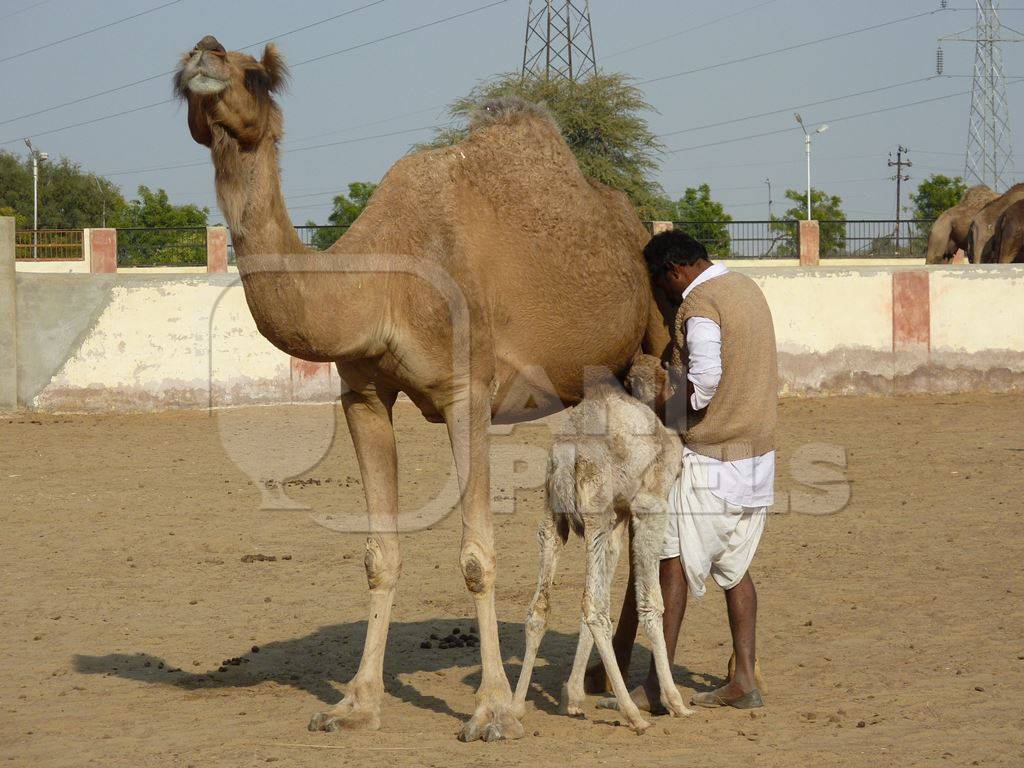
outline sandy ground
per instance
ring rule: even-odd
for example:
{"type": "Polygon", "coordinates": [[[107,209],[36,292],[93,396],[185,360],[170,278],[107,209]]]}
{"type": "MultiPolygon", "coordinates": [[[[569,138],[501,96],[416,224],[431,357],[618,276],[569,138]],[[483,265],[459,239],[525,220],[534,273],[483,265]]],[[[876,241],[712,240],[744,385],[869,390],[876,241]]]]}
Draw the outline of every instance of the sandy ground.
{"type": "MultiPolygon", "coordinates": [[[[1022,765],[1024,711],[1024,398],[1008,396],[784,401],[778,485],[781,500],[801,489],[807,470],[789,464],[810,443],[828,443],[846,452],[848,484],[824,485],[813,498],[852,496],[846,507],[830,515],[774,514],[754,567],[761,598],[760,653],[768,684],[767,707],[757,712],[701,711],[687,719],[659,719],[644,737],[614,725],[614,714],[593,709],[583,721],[557,715],[555,700],[574,648],[581,582],[579,541],[564,560],[526,722],[527,738],[514,743],[461,745],[454,735],[471,710],[478,671],[474,649],[420,650],[421,640],[473,622],[457,562],[459,521],[451,515],[425,531],[403,535],[404,571],[389,645],[383,729],[377,733],[309,734],[308,717],[337,700],[356,666],[366,620],[361,534],[330,531],[315,521],[363,509],[358,473],[344,425],[325,460],[285,490],[315,512],[261,509],[261,490],[239,466],[240,449],[268,450],[267,462],[322,437],[322,425],[303,425],[310,409],[288,408],[130,416],[6,416],[0,419],[0,502],[3,520],[0,760],[25,766],[580,765],[798,766],[1022,765]],[[242,562],[251,554],[276,555],[277,561],[242,562]],[[243,659],[219,672],[223,659],[243,659]]],[[[532,590],[537,558],[534,531],[542,503],[541,491],[500,489],[513,512],[496,517],[499,560],[498,606],[506,667],[515,680],[523,641],[521,622],[532,590]]],[[[719,682],[729,654],[723,602],[715,588],[687,614],[674,672],[686,695],[719,682]]],[[[448,465],[444,432],[405,407],[399,413],[403,506],[416,506],[438,490],[448,465]]],[[[495,442],[538,448],[548,444],[550,430],[533,424],[495,442]]],[[[634,661],[634,680],[649,656],[643,650],[634,661]]]]}

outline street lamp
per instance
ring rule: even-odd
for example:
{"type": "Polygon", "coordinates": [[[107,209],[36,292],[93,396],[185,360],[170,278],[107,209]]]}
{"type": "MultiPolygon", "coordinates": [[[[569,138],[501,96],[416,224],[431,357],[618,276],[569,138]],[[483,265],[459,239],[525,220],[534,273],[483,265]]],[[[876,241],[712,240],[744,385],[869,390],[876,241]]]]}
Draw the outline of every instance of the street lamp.
{"type": "MultiPolygon", "coordinates": [[[[805,141],[807,172],[807,219],[809,222],[812,218],[811,170],[811,152],[812,136],[807,130],[800,114],[796,112],[795,117],[796,121],[804,133],[805,141]]],[[[816,129],[815,134],[822,134],[830,128],[826,123],[816,129]]]]}
{"type": "Polygon", "coordinates": [[[768,188],[768,217],[770,221],[772,218],[772,207],[773,203],[772,194],[772,184],[770,178],[766,178],[765,182],[768,188]]]}
{"type": "Polygon", "coordinates": [[[37,258],[38,218],[38,162],[48,160],[48,154],[44,152],[38,151],[34,148],[30,140],[27,137],[24,141],[29,150],[32,159],[33,177],[33,258],[37,258]]]}

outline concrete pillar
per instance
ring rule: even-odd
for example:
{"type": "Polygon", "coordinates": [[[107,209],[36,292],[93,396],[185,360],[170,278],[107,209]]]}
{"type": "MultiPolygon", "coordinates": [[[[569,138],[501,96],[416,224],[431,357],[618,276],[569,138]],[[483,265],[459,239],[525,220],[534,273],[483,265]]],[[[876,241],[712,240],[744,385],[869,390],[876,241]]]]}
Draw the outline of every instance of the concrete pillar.
{"type": "Polygon", "coordinates": [[[338,398],[339,392],[332,382],[331,377],[332,363],[325,363],[311,362],[292,357],[290,361],[291,402],[328,402],[338,398]]]}
{"type": "Polygon", "coordinates": [[[93,228],[85,230],[84,235],[89,241],[90,273],[117,273],[117,230],[112,228],[93,228]]]}
{"type": "Polygon", "coordinates": [[[804,220],[799,222],[799,249],[800,265],[809,267],[818,266],[820,262],[820,231],[819,222],[815,220],[808,221],[804,220]]]}
{"type": "Polygon", "coordinates": [[[15,231],[16,225],[14,217],[0,217],[0,410],[14,410],[18,407],[16,300],[15,242],[15,231]]]}
{"type": "Polygon", "coordinates": [[[931,317],[930,312],[930,275],[926,269],[897,271],[893,273],[892,304],[894,370],[895,393],[928,392],[927,370],[930,360],[931,317]]]}
{"type": "Polygon", "coordinates": [[[652,221],[652,235],[657,235],[674,229],[674,225],[673,222],[659,221],[652,221]]]}
{"type": "Polygon", "coordinates": [[[226,273],[228,269],[228,233],[225,227],[219,226],[207,227],[206,245],[207,251],[207,273],[226,273]]]}

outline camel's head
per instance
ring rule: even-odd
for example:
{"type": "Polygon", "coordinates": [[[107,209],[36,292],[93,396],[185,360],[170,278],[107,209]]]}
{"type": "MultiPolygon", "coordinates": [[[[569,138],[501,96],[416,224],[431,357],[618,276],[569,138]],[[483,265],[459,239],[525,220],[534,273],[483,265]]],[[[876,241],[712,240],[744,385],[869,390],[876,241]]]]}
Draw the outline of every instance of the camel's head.
{"type": "Polygon", "coordinates": [[[279,140],[282,130],[281,114],[271,95],[282,89],[287,79],[287,68],[273,43],[267,44],[260,61],[242,52],[228,51],[212,36],[206,36],[191,50],[183,55],[174,79],[175,93],[188,104],[188,122],[191,135],[199,143],[209,146],[220,140],[237,142],[242,150],[250,150],[266,138],[279,140]]]}
{"type": "Polygon", "coordinates": [[[645,354],[639,354],[634,360],[625,380],[626,389],[639,401],[657,411],[664,406],[664,399],[667,382],[667,373],[658,358],[645,354]]]}

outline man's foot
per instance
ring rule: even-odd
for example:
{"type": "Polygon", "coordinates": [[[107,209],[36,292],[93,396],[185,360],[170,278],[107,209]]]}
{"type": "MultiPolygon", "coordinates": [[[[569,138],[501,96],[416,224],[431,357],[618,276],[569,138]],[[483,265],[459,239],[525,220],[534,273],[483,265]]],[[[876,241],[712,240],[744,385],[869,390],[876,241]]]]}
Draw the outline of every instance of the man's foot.
{"type": "Polygon", "coordinates": [[[611,693],[611,686],[601,661],[597,663],[588,668],[584,677],[584,692],[588,695],[601,695],[611,693]]]}
{"type": "MultiPolygon", "coordinates": [[[[656,688],[649,690],[645,683],[630,691],[630,697],[639,710],[657,716],[661,716],[669,714],[660,702],[660,690],[656,688]]],[[[619,710],[619,703],[615,695],[597,700],[596,706],[600,709],[619,710]]]]}
{"type": "Polygon", "coordinates": [[[713,691],[695,694],[690,702],[694,705],[708,708],[731,707],[739,709],[751,709],[763,707],[764,703],[760,690],[755,687],[746,692],[735,682],[731,681],[724,686],[713,691]]]}

